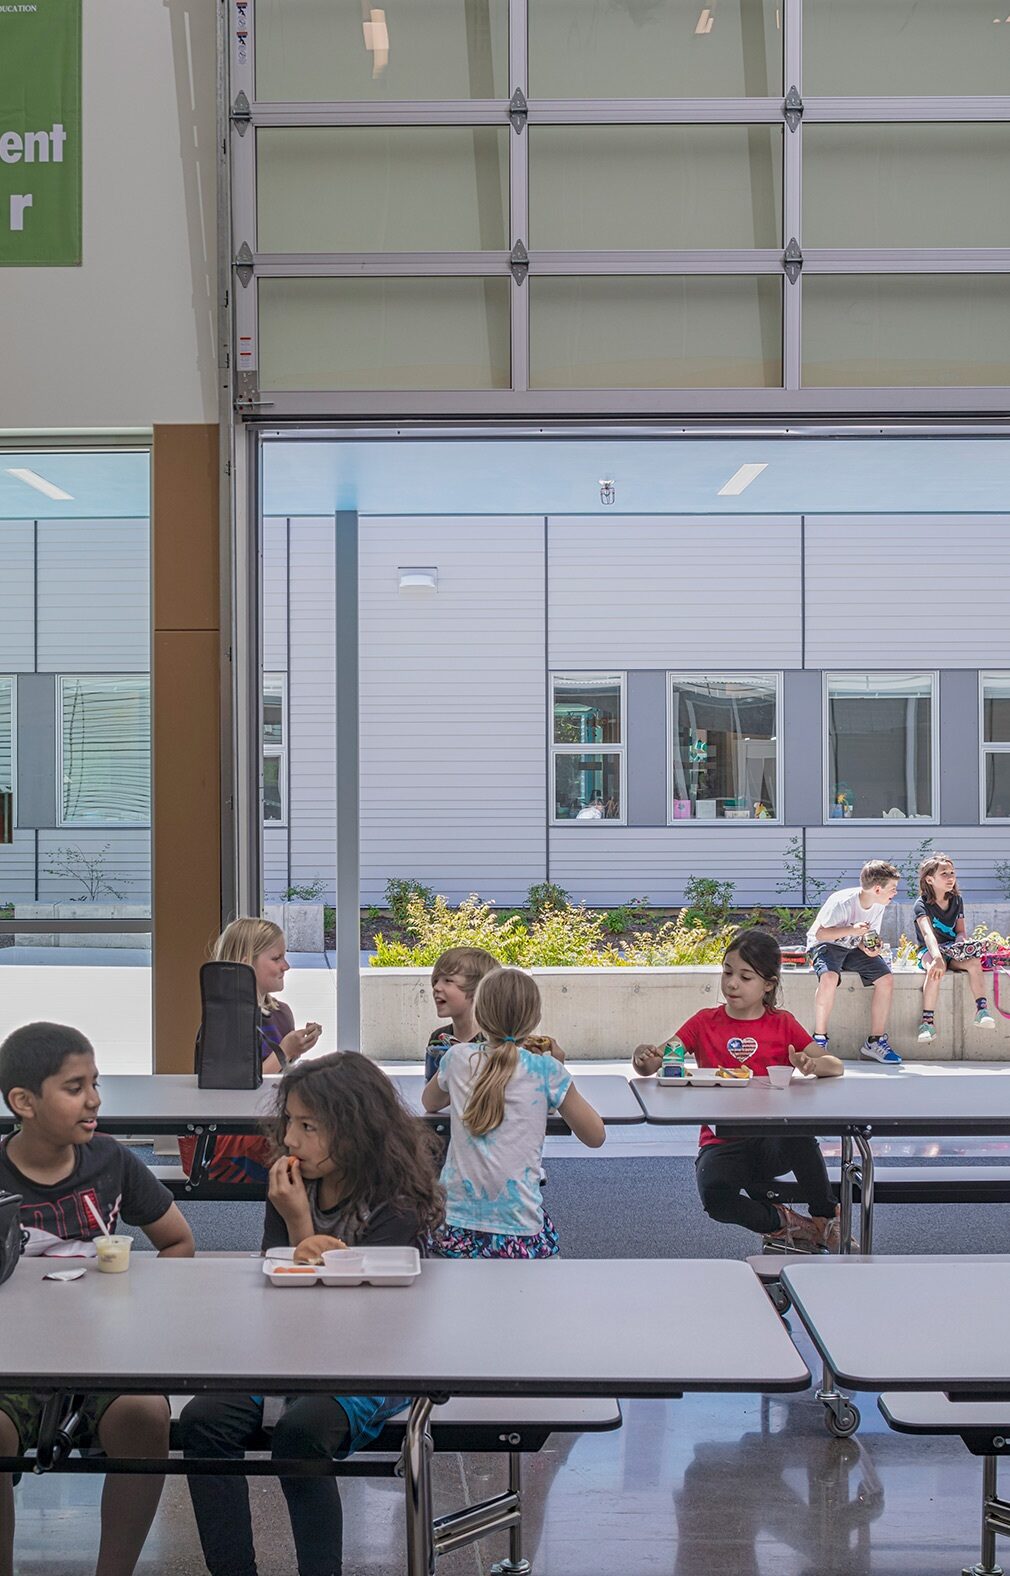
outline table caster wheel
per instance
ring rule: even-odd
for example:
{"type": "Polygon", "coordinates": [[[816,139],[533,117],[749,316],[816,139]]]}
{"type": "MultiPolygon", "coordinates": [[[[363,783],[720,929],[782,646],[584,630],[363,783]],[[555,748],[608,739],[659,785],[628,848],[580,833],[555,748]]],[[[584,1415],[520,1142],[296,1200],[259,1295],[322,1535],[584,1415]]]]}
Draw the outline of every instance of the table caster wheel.
{"type": "Polygon", "coordinates": [[[847,1403],[837,1411],[827,1410],[825,1416],[825,1423],[828,1430],[836,1439],[847,1439],[856,1432],[860,1424],[861,1416],[857,1408],[847,1403]]]}
{"type": "Polygon", "coordinates": [[[781,1316],[787,1314],[792,1306],[791,1296],[785,1286],[778,1282],[772,1282],[768,1288],[768,1294],[773,1305],[781,1316]]]}
{"type": "Polygon", "coordinates": [[[507,1559],[491,1565],[490,1576],[530,1576],[532,1569],[530,1562],[524,1558],[517,1562],[507,1559]]]}

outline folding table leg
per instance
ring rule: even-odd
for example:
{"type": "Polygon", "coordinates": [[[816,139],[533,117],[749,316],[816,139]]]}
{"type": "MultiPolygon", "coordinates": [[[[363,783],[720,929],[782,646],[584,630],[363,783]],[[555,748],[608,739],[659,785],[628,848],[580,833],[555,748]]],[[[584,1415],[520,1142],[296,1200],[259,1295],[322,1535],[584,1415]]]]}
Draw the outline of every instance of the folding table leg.
{"type": "MultiPolygon", "coordinates": [[[[874,1189],[874,1159],[868,1129],[856,1129],[852,1135],[859,1154],[860,1191],[861,1195],[860,1214],[860,1231],[859,1242],[861,1254],[867,1255],[872,1253],[874,1189]]],[[[846,1245],[849,1238],[843,1239],[846,1245]]],[[[842,1251],[847,1251],[847,1247],[843,1247],[842,1251]]]]}
{"type": "Polygon", "coordinates": [[[410,1406],[402,1454],[406,1504],[407,1576],[432,1576],[435,1566],[432,1521],[432,1487],[431,1476],[432,1442],[429,1425],[433,1402],[430,1397],[415,1397],[410,1406]]]}
{"type": "MultiPolygon", "coordinates": [[[[509,1558],[492,1564],[490,1576],[530,1576],[532,1569],[530,1562],[522,1554],[522,1522],[519,1518],[509,1527],[509,1558]]],[[[509,1492],[515,1496],[521,1510],[522,1482],[522,1457],[518,1451],[510,1451],[509,1456],[509,1492]]]]}
{"type": "Polygon", "coordinates": [[[1010,1535],[1010,1505],[999,1499],[997,1491],[997,1456],[987,1454],[983,1459],[982,1510],[980,1561],[975,1566],[963,1568],[962,1576],[1003,1576],[1003,1570],[996,1562],[996,1534],[1010,1535]]]}

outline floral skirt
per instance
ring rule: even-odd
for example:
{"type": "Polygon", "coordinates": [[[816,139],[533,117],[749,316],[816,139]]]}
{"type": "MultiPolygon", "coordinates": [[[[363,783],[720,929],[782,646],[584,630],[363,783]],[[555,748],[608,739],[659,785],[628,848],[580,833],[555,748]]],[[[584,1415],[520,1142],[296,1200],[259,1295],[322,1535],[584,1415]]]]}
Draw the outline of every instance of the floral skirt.
{"type": "Polygon", "coordinates": [[[559,1254],[559,1241],[556,1228],[545,1211],[541,1232],[535,1236],[520,1236],[503,1233],[489,1233],[445,1224],[429,1237],[428,1252],[431,1257],[458,1259],[468,1258],[531,1259],[546,1259],[559,1254]]]}

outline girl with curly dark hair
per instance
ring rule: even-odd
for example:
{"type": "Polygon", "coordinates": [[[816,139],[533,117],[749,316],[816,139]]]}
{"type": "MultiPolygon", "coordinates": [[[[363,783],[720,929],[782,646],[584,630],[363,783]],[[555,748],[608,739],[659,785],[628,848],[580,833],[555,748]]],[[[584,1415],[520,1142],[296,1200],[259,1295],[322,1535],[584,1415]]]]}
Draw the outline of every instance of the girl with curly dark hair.
{"type": "MultiPolygon", "coordinates": [[[[300,1258],[311,1262],[328,1249],[349,1246],[420,1246],[443,1219],[444,1192],[437,1180],[439,1145],[423,1122],[409,1113],[387,1075],[359,1053],[342,1052],[289,1067],[280,1083],[267,1130],[277,1156],[270,1171],[262,1250],[290,1245],[300,1258]]],[[[275,1459],[343,1458],[376,1438],[387,1420],[409,1404],[403,1397],[313,1395],[289,1398],[271,1436],[275,1459]]],[[[237,1476],[192,1476],[188,1480],[207,1567],[213,1576],[256,1570],[246,1478],[237,1476]]],[[[288,1504],[299,1570],[307,1576],[337,1576],[341,1568],[342,1508],[335,1478],[299,1476],[279,1480],[288,1504]]],[[[180,1419],[186,1456],[240,1459],[262,1426],[263,1398],[206,1394],[189,1401],[180,1419]]]]}

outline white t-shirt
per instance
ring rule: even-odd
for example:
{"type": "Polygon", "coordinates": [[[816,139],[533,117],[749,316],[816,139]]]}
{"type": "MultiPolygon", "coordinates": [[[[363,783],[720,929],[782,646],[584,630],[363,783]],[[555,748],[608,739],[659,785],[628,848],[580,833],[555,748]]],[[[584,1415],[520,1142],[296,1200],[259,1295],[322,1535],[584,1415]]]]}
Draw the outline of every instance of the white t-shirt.
{"type": "MultiPolygon", "coordinates": [[[[815,918],[807,936],[807,950],[826,943],[817,940],[816,931],[821,928],[867,923],[870,931],[879,932],[886,905],[878,903],[865,907],[860,902],[861,888],[856,887],[836,892],[825,901],[815,918]]],[[[837,938],[828,944],[850,949],[859,945],[863,937],[847,936],[837,938]]]]}
{"type": "Polygon", "coordinates": [[[519,1048],[517,1066],[505,1090],[505,1114],[500,1126],[484,1136],[476,1137],[463,1125],[462,1114],[488,1054],[483,1046],[463,1043],[448,1047],[437,1070],[438,1086],[450,1095],[451,1135],[441,1179],[446,1189],[446,1223],[466,1230],[534,1237],[543,1229],[543,1208],[540,1188],[541,1160],[548,1117],[562,1102],[572,1082],[571,1074],[554,1057],[519,1048]]]}

